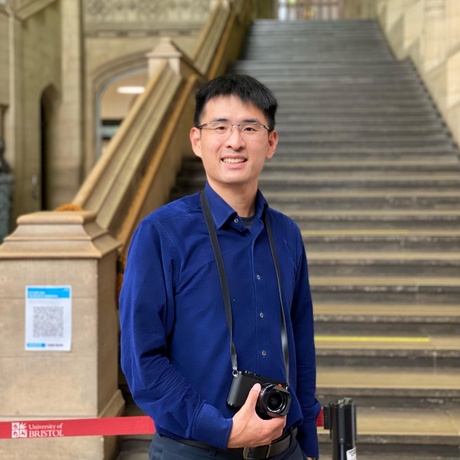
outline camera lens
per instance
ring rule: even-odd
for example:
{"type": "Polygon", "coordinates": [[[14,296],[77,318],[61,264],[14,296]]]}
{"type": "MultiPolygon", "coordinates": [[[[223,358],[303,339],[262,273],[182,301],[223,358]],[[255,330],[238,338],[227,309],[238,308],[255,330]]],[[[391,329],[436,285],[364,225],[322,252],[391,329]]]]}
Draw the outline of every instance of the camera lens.
{"type": "Polygon", "coordinates": [[[272,391],[269,398],[268,397],[267,405],[267,409],[271,411],[276,412],[280,411],[285,406],[285,402],[284,399],[280,393],[272,391]]]}
{"type": "Polygon", "coordinates": [[[262,387],[257,403],[256,410],[259,416],[265,419],[287,415],[291,401],[291,395],[286,389],[281,386],[274,384],[264,383],[262,387]]]}

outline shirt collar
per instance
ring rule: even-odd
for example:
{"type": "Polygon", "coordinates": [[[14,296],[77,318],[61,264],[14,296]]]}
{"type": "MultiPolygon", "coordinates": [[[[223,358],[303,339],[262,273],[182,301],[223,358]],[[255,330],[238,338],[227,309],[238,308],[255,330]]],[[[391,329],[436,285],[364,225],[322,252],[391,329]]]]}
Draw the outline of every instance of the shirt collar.
{"type": "MultiPolygon", "coordinates": [[[[206,196],[211,210],[216,228],[220,229],[231,219],[233,220],[237,215],[236,211],[217,194],[206,181],[205,190],[206,196]]],[[[256,205],[255,220],[263,217],[268,204],[261,192],[258,189],[256,197],[256,205]]]]}

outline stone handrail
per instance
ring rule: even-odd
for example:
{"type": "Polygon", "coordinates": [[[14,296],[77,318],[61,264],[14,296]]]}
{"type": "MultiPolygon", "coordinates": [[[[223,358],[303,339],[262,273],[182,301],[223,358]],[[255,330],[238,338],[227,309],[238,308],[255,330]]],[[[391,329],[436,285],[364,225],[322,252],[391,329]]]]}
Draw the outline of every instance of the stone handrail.
{"type": "Polygon", "coordinates": [[[250,20],[250,8],[242,6],[249,3],[240,1],[229,4],[220,1],[213,10],[197,42],[194,52],[190,59],[169,41],[171,51],[169,60],[164,51],[168,46],[165,39],[149,56],[152,60],[158,55],[155,70],[143,94],[139,97],[105,152],[86,179],[72,203],[79,208],[96,212],[96,222],[120,241],[125,249],[133,231],[139,220],[149,211],[165,203],[175,179],[183,157],[191,154],[188,132],[193,123],[193,99],[195,90],[200,83],[224,71],[230,61],[235,59],[241,45],[245,29],[250,20]]]}

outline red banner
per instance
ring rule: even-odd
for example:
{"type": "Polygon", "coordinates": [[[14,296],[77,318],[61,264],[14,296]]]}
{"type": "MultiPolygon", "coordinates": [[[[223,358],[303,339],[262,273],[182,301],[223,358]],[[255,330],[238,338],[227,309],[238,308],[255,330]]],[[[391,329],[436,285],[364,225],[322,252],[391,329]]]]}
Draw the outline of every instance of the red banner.
{"type": "MultiPolygon", "coordinates": [[[[144,434],[151,434],[155,433],[155,429],[154,424],[151,418],[147,416],[130,416],[126,417],[120,417],[104,418],[41,420],[29,421],[0,422],[0,439],[19,439],[73,437],[78,436],[110,436],[144,434]]],[[[321,411],[317,420],[317,426],[323,426],[324,422],[323,417],[323,411],[321,411]]]]}
{"type": "Polygon", "coordinates": [[[153,434],[155,431],[154,424],[151,418],[146,416],[131,416],[129,417],[97,418],[85,419],[47,420],[4,422],[0,422],[0,439],[48,438],[63,437],[86,436],[96,436],[100,435],[107,436],[139,434],[153,434]]]}

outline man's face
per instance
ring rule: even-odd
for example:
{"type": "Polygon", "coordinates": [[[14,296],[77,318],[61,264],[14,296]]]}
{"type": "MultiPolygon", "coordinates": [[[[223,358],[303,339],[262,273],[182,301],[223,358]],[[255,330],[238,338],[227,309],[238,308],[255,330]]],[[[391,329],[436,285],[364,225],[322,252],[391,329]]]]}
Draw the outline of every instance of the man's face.
{"type": "MultiPolygon", "coordinates": [[[[258,186],[258,178],[263,168],[266,159],[270,159],[274,155],[278,141],[278,135],[276,131],[269,132],[265,129],[260,138],[243,137],[235,126],[229,135],[219,135],[207,129],[192,128],[190,134],[191,143],[195,154],[202,159],[208,182],[217,193],[223,190],[229,191],[229,187],[234,191],[238,191],[254,193],[258,186]]],[[[245,103],[236,96],[219,96],[208,101],[199,124],[209,123],[213,121],[227,121],[231,123],[256,122],[267,125],[267,121],[262,111],[250,103],[245,103]]]]}

